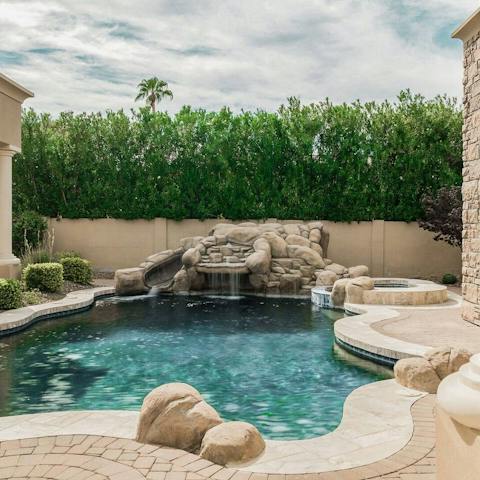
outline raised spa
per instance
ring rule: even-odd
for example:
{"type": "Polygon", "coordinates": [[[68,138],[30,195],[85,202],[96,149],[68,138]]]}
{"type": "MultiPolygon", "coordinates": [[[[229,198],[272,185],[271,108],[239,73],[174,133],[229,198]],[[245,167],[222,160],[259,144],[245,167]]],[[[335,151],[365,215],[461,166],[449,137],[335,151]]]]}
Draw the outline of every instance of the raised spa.
{"type": "Polygon", "coordinates": [[[225,419],[246,420],[256,425],[266,437],[280,439],[307,438],[321,435],[334,429],[341,419],[344,400],[352,390],[364,384],[388,377],[388,373],[376,367],[365,368],[362,360],[348,358],[334,349],[333,322],[343,314],[336,311],[319,310],[307,299],[266,298],[262,297],[176,296],[165,295],[126,299],[112,298],[100,301],[90,310],[67,317],[46,320],[21,333],[0,339],[0,414],[4,415],[72,409],[139,409],[144,396],[158,385],[169,382],[186,382],[197,388],[225,419]]]}

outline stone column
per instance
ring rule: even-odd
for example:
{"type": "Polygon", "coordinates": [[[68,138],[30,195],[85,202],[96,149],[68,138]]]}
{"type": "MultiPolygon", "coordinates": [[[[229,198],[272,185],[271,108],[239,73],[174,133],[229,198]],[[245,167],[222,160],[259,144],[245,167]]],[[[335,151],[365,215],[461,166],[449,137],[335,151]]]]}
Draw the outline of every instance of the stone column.
{"type": "Polygon", "coordinates": [[[12,158],[16,151],[6,148],[0,148],[0,278],[14,278],[18,276],[20,269],[20,260],[12,254],[12,158]]]}

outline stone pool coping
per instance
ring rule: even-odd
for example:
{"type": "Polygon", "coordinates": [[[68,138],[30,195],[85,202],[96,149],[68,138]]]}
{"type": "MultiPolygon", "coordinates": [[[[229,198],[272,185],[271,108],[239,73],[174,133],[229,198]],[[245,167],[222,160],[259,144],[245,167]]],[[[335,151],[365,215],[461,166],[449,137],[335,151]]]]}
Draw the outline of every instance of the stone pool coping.
{"type": "Polygon", "coordinates": [[[334,325],[335,338],[340,345],[358,356],[391,366],[398,360],[403,358],[424,356],[432,347],[415,343],[408,342],[383,334],[373,327],[376,323],[400,318],[405,311],[413,314],[417,311],[430,310],[433,315],[435,311],[451,311],[453,315],[457,314],[463,297],[448,291],[448,302],[441,304],[402,306],[398,305],[390,306],[384,305],[344,304],[345,311],[356,315],[337,320],[334,325]]]}
{"type": "Polygon", "coordinates": [[[63,315],[71,314],[90,307],[95,301],[99,297],[114,295],[116,290],[110,286],[105,286],[71,292],[62,299],[37,305],[33,305],[17,309],[4,311],[0,313],[0,337],[6,335],[12,334],[24,329],[34,323],[43,319],[63,315]]]}
{"type": "MultiPolygon", "coordinates": [[[[365,385],[353,391],[345,401],[343,418],[338,428],[334,431],[323,436],[305,440],[280,441],[268,440],[265,452],[250,465],[231,467],[246,474],[297,474],[366,469],[368,465],[383,461],[410,446],[419,447],[411,442],[418,427],[415,418],[417,408],[424,413],[433,407],[430,401],[427,408],[425,401],[429,395],[402,387],[393,380],[386,380],[365,385]]],[[[0,441],[15,440],[38,437],[45,437],[71,435],[89,435],[129,439],[133,439],[135,435],[138,413],[133,411],[114,411],[75,411],[44,413],[5,417],[0,417],[0,441]]],[[[418,455],[425,455],[428,450],[426,446],[418,451],[418,455]]],[[[199,456],[188,454],[195,461],[201,461],[199,456]]],[[[413,462],[411,454],[408,459],[413,462]]]]}

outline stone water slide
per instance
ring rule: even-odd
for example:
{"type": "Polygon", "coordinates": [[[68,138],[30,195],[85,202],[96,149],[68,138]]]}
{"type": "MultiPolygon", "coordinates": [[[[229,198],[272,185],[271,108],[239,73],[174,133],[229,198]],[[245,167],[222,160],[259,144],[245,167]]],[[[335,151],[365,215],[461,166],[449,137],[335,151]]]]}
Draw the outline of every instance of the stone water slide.
{"type": "Polygon", "coordinates": [[[233,224],[219,223],[211,230],[208,236],[187,237],[180,240],[179,249],[160,252],[150,256],[138,267],[118,270],[115,275],[115,284],[118,295],[133,295],[145,293],[154,287],[161,291],[181,292],[211,290],[221,286],[217,281],[235,278],[238,282],[240,290],[252,290],[256,292],[308,295],[314,285],[332,285],[337,279],[357,277],[368,273],[368,267],[360,266],[348,268],[338,264],[327,258],[329,235],[322,222],[318,222],[288,224],[272,223],[259,224],[252,222],[233,224]]]}

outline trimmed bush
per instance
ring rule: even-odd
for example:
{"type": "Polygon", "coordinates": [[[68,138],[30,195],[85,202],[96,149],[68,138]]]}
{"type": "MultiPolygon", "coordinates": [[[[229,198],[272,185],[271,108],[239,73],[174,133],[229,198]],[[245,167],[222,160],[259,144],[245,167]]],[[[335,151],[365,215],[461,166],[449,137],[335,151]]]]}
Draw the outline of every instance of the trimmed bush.
{"type": "Polygon", "coordinates": [[[55,292],[62,290],[63,286],[63,266],[59,263],[39,263],[37,264],[31,264],[26,267],[23,272],[23,276],[27,289],[31,290],[34,289],[39,289],[40,291],[55,292]]]}
{"type": "Polygon", "coordinates": [[[86,260],[81,258],[75,257],[65,257],[61,259],[61,263],[63,267],[63,273],[64,279],[70,281],[81,284],[86,285],[91,283],[93,275],[91,264],[86,260]]]}
{"type": "Polygon", "coordinates": [[[43,302],[43,298],[41,293],[38,289],[24,291],[22,291],[22,301],[23,305],[27,306],[30,305],[35,305],[39,304],[43,302]]]}
{"type": "Polygon", "coordinates": [[[233,112],[228,108],[211,112],[186,106],[174,115],[142,109],[131,114],[124,111],[86,114],[61,113],[58,117],[25,110],[22,122],[22,153],[14,155],[14,202],[49,217],[147,219],[158,217],[174,218],[287,219],[292,218],[355,221],[375,219],[413,221],[423,217],[424,211],[420,199],[425,192],[435,193],[440,187],[461,184],[462,153],[462,115],[458,103],[444,96],[429,99],[404,90],[396,102],[336,104],[326,101],[305,105],[293,98],[276,112],[256,111],[233,112]]]}
{"type": "Polygon", "coordinates": [[[72,251],[70,251],[66,250],[68,251],[63,251],[56,253],[55,257],[60,261],[65,258],[82,258],[80,254],[78,252],[72,251]]]}
{"type": "Polygon", "coordinates": [[[22,305],[22,287],[20,282],[16,280],[10,279],[0,279],[0,310],[6,310],[20,308],[22,305]]]}
{"type": "Polygon", "coordinates": [[[456,276],[453,274],[448,273],[442,276],[442,283],[446,285],[449,285],[456,284],[458,280],[456,276]]]}

